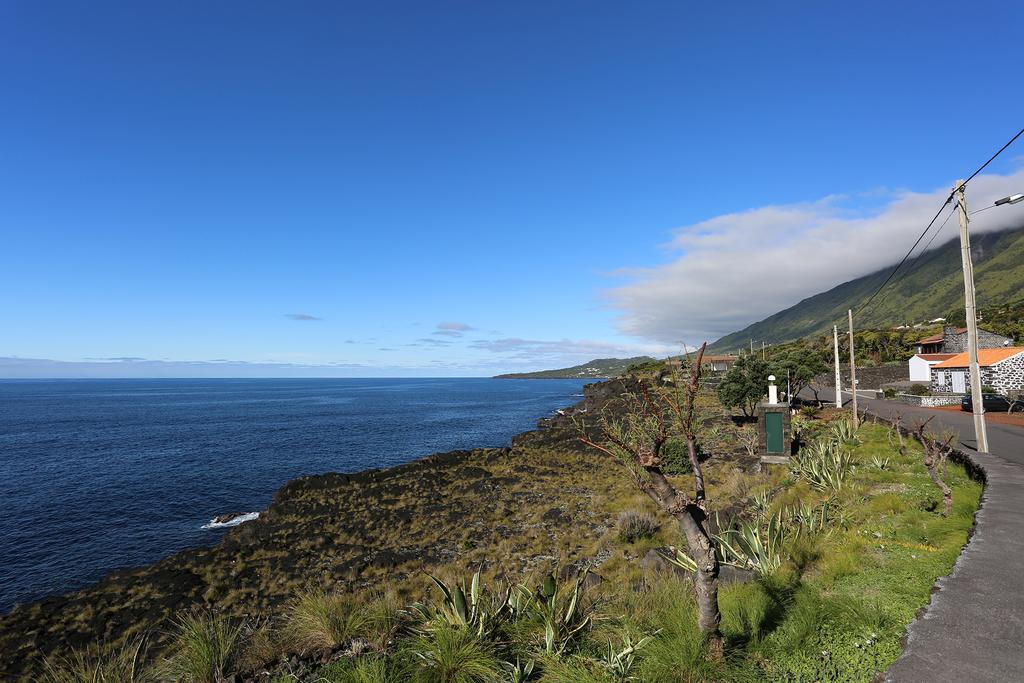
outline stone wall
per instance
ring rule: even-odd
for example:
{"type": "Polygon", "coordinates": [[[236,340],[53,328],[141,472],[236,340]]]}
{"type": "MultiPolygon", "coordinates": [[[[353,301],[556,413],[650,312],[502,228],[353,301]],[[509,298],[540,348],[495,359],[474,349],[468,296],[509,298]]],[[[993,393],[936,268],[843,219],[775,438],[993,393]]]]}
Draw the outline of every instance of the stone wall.
{"type": "Polygon", "coordinates": [[[896,398],[899,402],[910,405],[922,407],[935,407],[949,405],[956,405],[960,403],[963,395],[950,393],[942,396],[921,396],[909,394],[897,394],[896,398]]]}
{"type": "Polygon", "coordinates": [[[987,379],[984,371],[982,374],[982,383],[993,387],[1000,393],[1004,395],[1013,390],[1024,389],[1024,353],[1010,358],[990,368],[982,368],[986,371],[991,371],[987,379]]]}
{"type": "MultiPolygon", "coordinates": [[[[909,380],[909,365],[905,362],[876,366],[857,367],[858,389],[879,389],[885,384],[909,380]]],[[[815,377],[815,383],[824,387],[833,387],[835,382],[834,371],[815,377]]],[[[849,364],[840,364],[840,371],[844,390],[849,390],[849,364]]]]}
{"type": "MultiPolygon", "coordinates": [[[[956,328],[946,327],[944,333],[942,353],[961,353],[967,351],[967,332],[955,333],[956,328]]],[[[1001,348],[1008,345],[1014,341],[1010,338],[981,329],[978,329],[978,349],[993,348],[1001,348]]]]}

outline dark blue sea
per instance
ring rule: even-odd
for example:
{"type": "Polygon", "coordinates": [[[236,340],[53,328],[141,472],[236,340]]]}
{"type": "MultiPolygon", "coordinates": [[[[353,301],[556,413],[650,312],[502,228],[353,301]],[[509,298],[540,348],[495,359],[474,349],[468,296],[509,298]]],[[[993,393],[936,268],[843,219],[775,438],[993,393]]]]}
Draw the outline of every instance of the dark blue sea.
{"type": "Polygon", "coordinates": [[[217,514],[265,510],[276,489],[294,477],[331,471],[349,472],[395,465],[438,451],[508,445],[513,435],[535,427],[537,419],[578,400],[585,380],[402,379],[252,379],[162,380],[0,380],[0,611],[51,594],[59,594],[90,584],[112,569],[146,564],[185,548],[216,543],[224,529],[203,527],[217,514]]]}

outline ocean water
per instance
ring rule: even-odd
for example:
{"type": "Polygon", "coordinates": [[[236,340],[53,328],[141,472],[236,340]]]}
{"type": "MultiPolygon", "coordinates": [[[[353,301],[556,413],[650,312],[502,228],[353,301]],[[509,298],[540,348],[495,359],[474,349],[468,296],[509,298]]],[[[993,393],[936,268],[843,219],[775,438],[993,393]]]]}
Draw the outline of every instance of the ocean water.
{"type": "Polygon", "coordinates": [[[224,530],[208,524],[215,515],[264,510],[279,487],[294,477],[331,471],[350,472],[399,464],[438,451],[508,445],[513,435],[535,427],[537,419],[578,400],[585,380],[403,379],[185,379],[179,380],[0,380],[0,609],[88,585],[115,568],[141,566],[185,548],[216,543],[224,530]]]}

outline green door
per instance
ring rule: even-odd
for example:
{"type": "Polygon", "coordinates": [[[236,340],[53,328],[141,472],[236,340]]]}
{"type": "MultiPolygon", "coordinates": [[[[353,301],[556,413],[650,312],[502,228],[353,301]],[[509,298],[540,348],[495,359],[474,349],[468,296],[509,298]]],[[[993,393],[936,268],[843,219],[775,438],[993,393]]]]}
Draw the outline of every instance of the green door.
{"type": "Polygon", "coordinates": [[[783,437],[783,417],[782,413],[776,412],[765,413],[766,448],[768,453],[774,453],[779,454],[783,453],[784,442],[783,437]]]}

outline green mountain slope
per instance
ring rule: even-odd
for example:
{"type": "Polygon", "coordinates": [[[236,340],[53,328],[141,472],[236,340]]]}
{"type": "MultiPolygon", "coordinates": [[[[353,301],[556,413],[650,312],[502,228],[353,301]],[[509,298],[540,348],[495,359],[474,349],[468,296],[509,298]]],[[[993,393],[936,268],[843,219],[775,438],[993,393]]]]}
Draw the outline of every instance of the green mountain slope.
{"type": "Polygon", "coordinates": [[[652,357],[645,356],[624,359],[610,358],[593,360],[587,363],[567,368],[523,373],[514,373],[498,375],[495,378],[510,379],[540,379],[563,378],[609,378],[621,375],[632,365],[640,364],[653,361],[652,357]]]}
{"type": "MultiPolygon", "coordinates": [[[[963,319],[963,285],[959,241],[958,237],[925,254],[915,263],[911,260],[868,307],[857,316],[856,325],[862,328],[910,324],[940,317],[963,319]]],[[[833,324],[845,325],[847,308],[855,308],[866,300],[891,272],[891,267],[855,279],[803,300],[797,304],[716,341],[710,348],[717,351],[735,350],[746,346],[750,340],[778,343],[829,332],[833,324]]],[[[972,236],[972,252],[975,271],[976,295],[979,308],[1002,305],[1019,299],[1024,288],[1024,227],[1013,230],[972,236]]]]}

